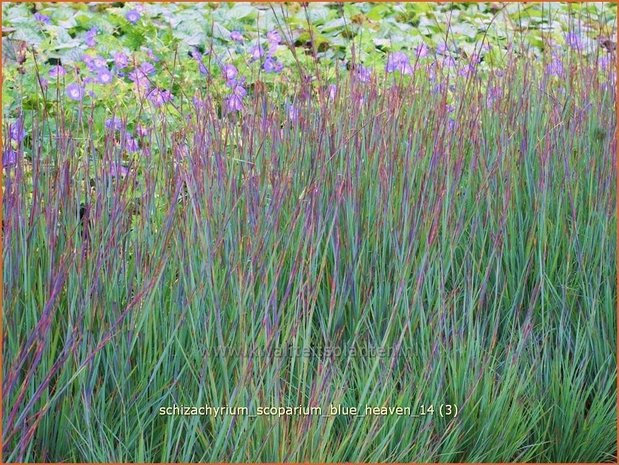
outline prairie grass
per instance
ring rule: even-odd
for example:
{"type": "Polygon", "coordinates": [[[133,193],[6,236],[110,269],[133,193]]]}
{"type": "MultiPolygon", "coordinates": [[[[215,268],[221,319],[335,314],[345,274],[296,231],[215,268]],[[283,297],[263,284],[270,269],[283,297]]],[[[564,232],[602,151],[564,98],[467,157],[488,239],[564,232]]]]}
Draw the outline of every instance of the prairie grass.
{"type": "Polygon", "coordinates": [[[514,53],[503,69],[460,76],[437,60],[420,66],[413,76],[377,75],[364,84],[352,73],[339,75],[335,93],[320,78],[292,89],[254,89],[244,113],[223,115],[216,91],[187,89],[183,105],[155,110],[145,102],[140,111],[152,112],[154,124],[140,139],[141,156],[128,159],[124,139],[113,129],[101,130],[100,115],[86,105],[68,107],[61,92],[47,92],[47,111],[24,111],[30,133],[17,150],[17,163],[5,168],[3,205],[4,453],[5,461],[140,462],[249,461],[376,462],[616,461],[616,131],[614,64],[602,70],[599,56],[565,56],[562,79],[514,53]],[[270,416],[161,416],[158,408],[175,404],[225,406],[358,406],[436,406],[436,413],[418,417],[270,416]],[[296,357],[272,352],[289,345],[299,350],[320,347],[339,348],[343,353],[296,357]],[[382,348],[383,356],[360,356],[346,351],[352,346],[382,348]],[[456,404],[459,414],[444,419],[437,413],[440,404],[456,404]]]}

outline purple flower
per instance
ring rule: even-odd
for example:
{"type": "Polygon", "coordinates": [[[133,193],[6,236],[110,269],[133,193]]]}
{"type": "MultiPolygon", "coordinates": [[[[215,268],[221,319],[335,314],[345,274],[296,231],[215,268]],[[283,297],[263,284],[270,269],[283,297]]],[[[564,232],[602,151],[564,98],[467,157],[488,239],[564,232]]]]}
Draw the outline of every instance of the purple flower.
{"type": "Polygon", "coordinates": [[[193,103],[195,107],[201,109],[205,109],[206,107],[206,101],[202,99],[201,100],[198,96],[194,96],[192,99],[193,103]]]}
{"type": "Polygon", "coordinates": [[[550,76],[556,76],[562,79],[565,75],[565,71],[562,62],[558,56],[553,54],[551,62],[546,66],[545,73],[550,76]]]}
{"type": "Polygon", "coordinates": [[[143,49],[147,54],[149,58],[150,59],[155,62],[159,62],[159,58],[153,53],[152,49],[151,49],[147,47],[142,47],[142,51],[143,49]]]}
{"type": "Polygon", "coordinates": [[[136,87],[136,90],[139,95],[144,95],[144,93],[150,89],[150,81],[147,76],[140,71],[137,70],[129,74],[130,81],[133,81],[136,87]]]}
{"type": "Polygon", "coordinates": [[[140,94],[147,90],[151,87],[150,81],[147,74],[154,72],[154,67],[150,63],[144,62],[140,67],[129,73],[129,79],[135,83],[138,90],[140,94]]]}
{"type": "Polygon", "coordinates": [[[119,130],[123,129],[124,125],[121,119],[116,117],[112,117],[114,118],[108,119],[105,122],[105,127],[108,129],[112,129],[116,131],[119,130]]]}
{"type": "Polygon", "coordinates": [[[149,129],[146,127],[141,125],[137,125],[136,128],[136,133],[141,137],[146,137],[149,133],[149,129]]]}
{"type": "Polygon", "coordinates": [[[202,61],[203,57],[202,53],[197,49],[195,47],[190,53],[191,57],[198,63],[200,73],[203,75],[208,75],[209,73],[208,69],[206,67],[202,61]]]}
{"type": "Polygon", "coordinates": [[[138,83],[144,83],[148,86],[149,80],[145,73],[143,72],[138,68],[131,72],[130,72],[128,76],[131,81],[138,83]]]}
{"type": "Polygon", "coordinates": [[[476,54],[472,54],[470,58],[470,62],[463,67],[459,72],[459,75],[468,78],[474,75],[476,71],[476,67],[479,62],[479,56],[476,54]]]}
{"type": "Polygon", "coordinates": [[[97,56],[93,58],[92,63],[95,68],[107,67],[107,60],[99,56],[97,56]]]}
{"type": "Polygon", "coordinates": [[[442,42],[437,45],[436,52],[439,54],[447,54],[449,51],[446,42],[442,42]]]}
{"type": "Polygon", "coordinates": [[[238,71],[234,65],[230,64],[223,65],[222,72],[227,82],[233,81],[236,77],[238,73],[238,71]]]}
{"type": "Polygon", "coordinates": [[[121,164],[117,163],[112,163],[110,167],[109,172],[112,177],[124,177],[128,175],[129,173],[129,169],[121,164]]]}
{"type": "Polygon", "coordinates": [[[97,79],[99,83],[104,84],[110,84],[113,80],[113,74],[106,68],[99,68],[97,71],[97,79]]]}
{"type": "Polygon", "coordinates": [[[56,65],[51,68],[49,72],[49,76],[53,78],[60,77],[66,75],[66,72],[63,66],[59,65],[56,65]]]}
{"type": "Polygon", "coordinates": [[[84,95],[84,91],[83,87],[76,83],[70,83],[66,88],[66,95],[71,99],[75,101],[80,101],[83,99],[84,95]]]}
{"type": "Polygon", "coordinates": [[[293,122],[295,122],[299,119],[299,115],[300,113],[298,107],[292,104],[288,105],[287,104],[288,115],[289,119],[293,122]]]}
{"type": "Polygon", "coordinates": [[[17,153],[15,150],[11,149],[4,149],[3,154],[2,163],[3,167],[9,167],[16,164],[17,162],[17,153]]]}
{"type": "Polygon", "coordinates": [[[447,87],[445,83],[439,82],[439,83],[434,86],[433,85],[432,91],[433,95],[437,95],[445,93],[447,87]]]}
{"type": "Polygon", "coordinates": [[[246,89],[243,86],[241,82],[237,81],[230,81],[229,85],[231,89],[231,93],[241,98],[245,97],[247,93],[246,89]]]}
{"type": "Polygon", "coordinates": [[[86,54],[82,56],[82,60],[87,66],[91,71],[96,72],[100,68],[107,67],[107,61],[103,58],[99,56],[92,57],[92,56],[86,54]]]}
{"type": "Polygon", "coordinates": [[[135,24],[141,19],[141,15],[140,14],[137,10],[133,9],[128,11],[125,15],[125,17],[131,24],[135,24]]]}
{"type": "Polygon", "coordinates": [[[264,55],[264,51],[261,45],[260,44],[256,44],[249,48],[249,53],[251,57],[251,61],[254,61],[259,59],[264,55]]]}
{"type": "Polygon", "coordinates": [[[271,43],[280,44],[281,42],[281,36],[278,30],[273,30],[268,32],[266,36],[268,41],[271,43]]]}
{"type": "Polygon", "coordinates": [[[144,62],[139,66],[140,71],[147,75],[153,74],[156,70],[154,66],[150,63],[148,62],[144,62]]]}
{"type": "Polygon", "coordinates": [[[402,52],[396,52],[389,55],[385,71],[389,73],[393,72],[398,71],[404,74],[412,74],[413,70],[410,64],[408,56],[402,52]]]}
{"type": "Polygon", "coordinates": [[[201,61],[202,59],[202,54],[197,48],[193,48],[195,49],[191,50],[190,54],[193,59],[197,61],[201,61]]]}
{"type": "Polygon", "coordinates": [[[269,52],[270,54],[274,54],[277,50],[278,47],[281,42],[281,36],[279,32],[280,31],[274,30],[273,31],[269,31],[267,34],[267,40],[269,44],[269,52]]]}
{"type": "Polygon", "coordinates": [[[14,141],[18,143],[18,144],[22,142],[25,136],[25,131],[22,118],[20,117],[14,123],[10,124],[9,128],[10,138],[14,141]]]}
{"type": "Polygon", "coordinates": [[[475,66],[471,64],[467,64],[462,68],[458,71],[458,74],[463,77],[467,77],[467,78],[473,75],[475,71],[475,66]]]}
{"type": "Polygon", "coordinates": [[[243,106],[242,99],[246,96],[247,92],[240,81],[235,80],[228,83],[231,89],[231,93],[224,99],[225,111],[229,113],[232,112],[243,111],[243,106]]]}
{"type": "Polygon", "coordinates": [[[371,78],[371,72],[368,68],[363,66],[364,65],[357,65],[355,68],[355,72],[354,76],[356,77],[358,81],[364,83],[368,82],[371,78]]]}
{"type": "Polygon", "coordinates": [[[573,32],[569,32],[571,33],[566,34],[565,39],[568,46],[573,49],[579,50],[583,48],[583,43],[579,35],[573,32]]]}
{"type": "Polygon", "coordinates": [[[335,100],[337,92],[337,86],[334,84],[332,84],[328,86],[328,92],[329,100],[333,102],[335,100]]]}
{"type": "Polygon", "coordinates": [[[503,96],[503,92],[501,88],[497,86],[493,86],[495,87],[489,87],[487,95],[487,106],[489,107],[493,106],[495,102],[499,101],[502,97],[503,96]]]}
{"type": "Polygon", "coordinates": [[[37,13],[34,14],[34,18],[38,21],[42,23],[48,24],[50,23],[50,19],[48,16],[37,12],[37,13]]]}
{"type": "Polygon", "coordinates": [[[600,58],[599,62],[601,69],[605,70],[609,68],[611,63],[611,56],[610,54],[606,54],[600,58]]]}
{"type": "Polygon", "coordinates": [[[82,56],[82,60],[87,66],[91,70],[95,68],[93,61],[94,58],[91,55],[85,54],[83,55],[82,56]]]}
{"type": "Polygon", "coordinates": [[[97,33],[97,29],[94,27],[85,33],[85,42],[87,46],[91,48],[96,46],[96,41],[95,37],[97,33]]]}
{"type": "Polygon", "coordinates": [[[241,33],[238,31],[231,31],[230,36],[231,39],[237,42],[241,42],[243,41],[243,37],[241,33]]]}
{"type": "Polygon", "coordinates": [[[242,97],[234,94],[231,94],[224,99],[225,110],[227,113],[238,112],[242,111],[243,109],[242,97]]]}
{"type": "Polygon", "coordinates": [[[283,69],[283,64],[276,59],[276,58],[271,57],[267,57],[265,61],[264,60],[263,68],[265,72],[270,73],[280,73],[283,69]]]}
{"type": "Polygon", "coordinates": [[[450,67],[454,67],[456,66],[456,62],[454,58],[450,56],[446,56],[443,60],[443,66],[450,67]]]}
{"type": "Polygon", "coordinates": [[[120,68],[124,68],[128,66],[129,62],[129,58],[125,53],[121,52],[115,52],[113,56],[113,57],[116,67],[120,68]]]}
{"type": "Polygon", "coordinates": [[[416,47],[415,52],[415,53],[418,58],[422,58],[428,55],[428,48],[426,44],[424,43],[423,43],[416,47]]]}
{"type": "Polygon", "coordinates": [[[125,142],[127,151],[132,152],[136,152],[139,150],[139,146],[137,141],[129,135],[127,133],[125,142]]]}
{"type": "Polygon", "coordinates": [[[172,94],[167,90],[155,88],[149,92],[148,97],[149,101],[155,105],[155,107],[159,107],[166,103],[170,102],[172,99],[172,94]]]}

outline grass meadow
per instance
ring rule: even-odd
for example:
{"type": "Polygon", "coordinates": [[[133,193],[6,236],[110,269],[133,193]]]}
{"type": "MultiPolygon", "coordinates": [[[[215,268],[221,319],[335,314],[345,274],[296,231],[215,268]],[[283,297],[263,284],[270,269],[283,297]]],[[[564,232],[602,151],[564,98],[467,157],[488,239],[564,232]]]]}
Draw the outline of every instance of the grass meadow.
{"type": "Polygon", "coordinates": [[[506,4],[296,4],[282,5],[44,4],[3,4],[3,380],[3,460],[9,462],[611,462],[616,460],[617,343],[616,238],[616,4],[506,4]],[[230,407],[226,415],[160,414],[170,406],[230,407]],[[366,414],[365,407],[410,408],[410,414],[366,414]],[[297,411],[257,414],[259,407],[298,407],[297,411]],[[340,414],[329,415],[328,406],[343,406],[340,414]],[[309,407],[321,407],[322,414],[305,414],[309,407]],[[342,413],[355,406],[361,415],[342,413]]]}

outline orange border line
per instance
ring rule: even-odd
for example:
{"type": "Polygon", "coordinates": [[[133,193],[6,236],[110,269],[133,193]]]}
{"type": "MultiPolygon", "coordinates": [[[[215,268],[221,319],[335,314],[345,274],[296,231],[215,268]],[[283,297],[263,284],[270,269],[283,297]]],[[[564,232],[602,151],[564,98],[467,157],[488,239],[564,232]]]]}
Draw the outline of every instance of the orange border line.
{"type": "MultiPolygon", "coordinates": [[[[615,129],[616,157],[615,163],[616,195],[615,215],[616,221],[616,252],[615,256],[616,268],[616,291],[619,287],[619,194],[619,142],[619,122],[615,129]]],[[[0,380],[0,386],[3,380],[3,338],[4,332],[3,319],[3,261],[3,252],[0,255],[0,380]]],[[[287,3],[283,0],[249,2],[245,1],[233,2],[223,2],[212,0],[197,1],[193,0],[153,0],[146,2],[130,2],[134,3],[287,3]]],[[[373,0],[379,3],[488,3],[478,0],[436,0],[424,2],[423,0],[406,0],[397,2],[385,0],[373,0]]],[[[619,451],[619,376],[617,376],[616,385],[616,444],[619,451]]],[[[547,1],[531,0],[521,0],[501,3],[590,3],[582,0],[547,1]]],[[[0,177],[0,223],[3,223],[3,207],[4,177],[3,173],[0,177]]],[[[0,388],[0,442],[3,437],[3,427],[2,418],[4,413],[3,392],[0,388]]],[[[2,93],[0,92],[0,134],[0,139],[3,145],[3,120],[2,93]]],[[[619,79],[615,82],[616,90],[616,97],[615,108],[617,121],[619,121],[619,79]]],[[[82,0],[67,0],[59,3],[114,3],[114,0],[106,0],[94,2],[89,2],[82,0]]],[[[368,465],[372,463],[342,462],[325,462],[346,465],[368,465]]],[[[619,354],[619,325],[616,336],[616,361],[619,354]]],[[[11,2],[0,0],[0,5],[7,3],[30,3],[23,0],[18,0],[11,2]]],[[[616,322],[619,321],[619,299],[616,301],[616,322]]],[[[307,462],[285,462],[291,465],[311,465],[307,462]]],[[[0,8],[0,35],[2,31],[3,8],[0,8]]],[[[0,464],[4,464],[3,455],[3,443],[0,447],[0,464]]],[[[3,249],[3,229],[0,227],[0,245],[3,249]]],[[[616,28],[616,44],[619,44],[619,28],[616,28]]],[[[616,71],[619,78],[619,60],[616,59],[616,71]]],[[[0,72],[0,87],[3,83],[3,68],[0,72]]],[[[62,462],[52,462],[56,463],[64,463],[68,465],[77,465],[82,463],[62,462]]],[[[273,465],[278,462],[256,462],[265,465],[273,465]]],[[[89,462],[110,465],[117,463],[111,462],[89,462]]],[[[319,0],[309,0],[309,3],[324,3],[319,0]]],[[[487,463],[470,462],[471,465],[483,465],[487,463]]],[[[352,0],[344,0],[344,3],[359,3],[352,0]]],[[[614,3],[619,6],[619,0],[604,3],[614,3]]],[[[2,41],[0,41],[0,56],[2,56],[2,41]]],[[[451,465],[465,465],[465,463],[458,462],[451,465]]],[[[182,462],[172,462],[176,465],[185,464],[182,462]]],[[[507,462],[515,464],[525,464],[522,462],[507,462]]],[[[503,465],[506,462],[491,462],[503,465]]],[[[160,461],[151,463],[163,465],[160,461]]],[[[404,465],[404,463],[396,463],[393,465],[404,465]]],[[[616,370],[619,374],[619,362],[616,370]]],[[[229,463],[227,462],[209,462],[213,463],[229,463]]],[[[45,463],[43,462],[26,462],[29,463],[45,463]]],[[[237,462],[241,463],[254,463],[252,462],[237,462]]],[[[530,464],[535,462],[525,462],[530,464]]]]}

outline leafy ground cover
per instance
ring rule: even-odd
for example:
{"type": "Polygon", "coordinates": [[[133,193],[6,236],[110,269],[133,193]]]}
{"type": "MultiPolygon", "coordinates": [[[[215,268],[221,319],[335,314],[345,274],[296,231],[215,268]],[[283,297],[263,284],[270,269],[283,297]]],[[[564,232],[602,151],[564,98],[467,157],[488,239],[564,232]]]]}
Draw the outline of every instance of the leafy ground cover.
{"type": "Polygon", "coordinates": [[[115,4],[3,4],[3,451],[5,461],[141,462],[250,461],[389,462],[612,461],[616,459],[616,6],[611,4],[287,4],[115,4]],[[286,415],[160,416],[160,407],[204,405],[237,407],[282,406],[411,407],[416,416],[286,415]],[[362,354],[368,346],[382,351],[362,354]]]}

